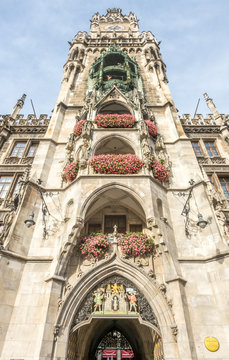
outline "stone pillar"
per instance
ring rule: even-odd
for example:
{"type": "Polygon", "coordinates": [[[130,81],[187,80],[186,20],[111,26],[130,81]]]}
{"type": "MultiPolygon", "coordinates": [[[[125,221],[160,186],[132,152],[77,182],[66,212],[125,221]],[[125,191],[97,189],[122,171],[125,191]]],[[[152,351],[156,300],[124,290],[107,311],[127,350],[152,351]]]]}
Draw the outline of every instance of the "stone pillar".
{"type": "Polygon", "coordinates": [[[115,359],[119,360],[122,360],[122,350],[121,349],[117,349],[117,358],[115,359]]]}
{"type": "Polygon", "coordinates": [[[97,360],[102,360],[102,350],[100,349],[99,351],[98,349],[97,360]]]}
{"type": "Polygon", "coordinates": [[[14,108],[12,114],[11,112],[11,116],[14,120],[15,119],[19,112],[22,108],[23,107],[26,96],[26,94],[23,94],[21,98],[17,100],[17,102],[14,108]]]}
{"type": "Polygon", "coordinates": [[[204,97],[206,102],[209,109],[212,113],[214,118],[217,125],[221,125],[222,124],[222,120],[221,116],[218,111],[212,99],[210,98],[209,97],[207,93],[204,93],[204,97]]]}

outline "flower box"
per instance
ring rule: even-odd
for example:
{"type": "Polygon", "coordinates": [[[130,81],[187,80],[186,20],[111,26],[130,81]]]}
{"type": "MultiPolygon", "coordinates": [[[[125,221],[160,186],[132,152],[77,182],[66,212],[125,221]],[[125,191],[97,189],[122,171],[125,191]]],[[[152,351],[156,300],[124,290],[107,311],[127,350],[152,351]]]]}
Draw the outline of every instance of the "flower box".
{"type": "Polygon", "coordinates": [[[150,120],[145,120],[145,122],[147,126],[149,134],[154,137],[157,136],[157,128],[155,124],[150,120]]]}
{"type": "Polygon", "coordinates": [[[98,128],[131,128],[133,127],[136,120],[134,116],[129,114],[97,114],[95,118],[95,124],[96,122],[98,128]]]}
{"type": "Polygon", "coordinates": [[[82,132],[83,127],[85,122],[85,120],[81,120],[77,122],[74,127],[73,132],[75,136],[80,136],[82,132]]]}
{"type": "Polygon", "coordinates": [[[100,154],[102,155],[97,155],[93,156],[89,162],[90,165],[93,169],[95,173],[106,174],[135,174],[139,172],[142,168],[144,164],[143,163],[136,155],[132,154],[100,154]]]}
{"type": "Polygon", "coordinates": [[[66,181],[69,182],[73,181],[77,176],[78,175],[79,167],[79,162],[77,161],[78,162],[73,162],[67,165],[64,170],[64,176],[66,181]]]}
{"type": "Polygon", "coordinates": [[[163,161],[160,162],[156,160],[155,159],[153,155],[151,165],[152,166],[152,170],[154,178],[158,179],[161,182],[165,181],[168,178],[169,174],[169,170],[163,165],[163,161]]]}
{"type": "Polygon", "coordinates": [[[118,240],[118,245],[120,246],[123,253],[128,256],[135,256],[133,257],[139,256],[143,256],[148,255],[153,253],[154,248],[154,244],[153,239],[142,233],[129,232],[127,233],[122,235],[118,240]]]}
{"type": "Polygon", "coordinates": [[[108,250],[110,246],[110,243],[108,238],[107,235],[100,233],[91,233],[91,234],[87,236],[82,238],[81,241],[80,249],[82,255],[88,258],[93,257],[98,258],[103,257],[108,250]]]}

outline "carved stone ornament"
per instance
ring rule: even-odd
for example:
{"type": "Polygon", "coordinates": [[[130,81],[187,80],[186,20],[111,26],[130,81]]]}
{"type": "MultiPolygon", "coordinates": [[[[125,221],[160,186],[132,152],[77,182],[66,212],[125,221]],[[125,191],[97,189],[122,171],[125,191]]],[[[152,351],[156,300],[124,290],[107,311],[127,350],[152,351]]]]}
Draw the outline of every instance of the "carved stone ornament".
{"type": "MultiPolygon", "coordinates": [[[[102,22],[106,22],[110,23],[115,22],[124,22],[136,23],[136,25],[138,21],[135,14],[131,12],[130,12],[128,16],[127,15],[123,15],[121,9],[115,8],[111,9],[108,9],[106,15],[100,15],[98,12],[93,15],[92,20],[91,19],[92,24],[102,22]]],[[[118,29],[117,30],[121,27],[114,27],[116,28],[110,27],[109,29],[114,31],[114,30],[118,29]]]]}
{"type": "Polygon", "coordinates": [[[67,265],[69,259],[69,255],[72,251],[76,245],[78,239],[80,235],[81,230],[83,226],[84,222],[82,218],[78,217],[75,224],[72,228],[72,230],[68,237],[67,241],[65,242],[61,248],[58,258],[57,274],[61,274],[65,269],[67,265]]]}
{"type": "Polygon", "coordinates": [[[148,321],[159,329],[158,321],[150,305],[141,292],[128,280],[120,276],[112,276],[100,283],[90,292],[78,311],[75,316],[72,327],[83,321],[88,320],[91,315],[114,315],[141,316],[142,320],[148,321]]]}
{"type": "Polygon", "coordinates": [[[172,335],[173,335],[175,341],[177,341],[178,330],[177,326],[171,326],[172,335]]]}
{"type": "Polygon", "coordinates": [[[57,325],[54,326],[53,335],[54,333],[54,341],[57,341],[57,337],[58,338],[61,326],[57,324],[57,325]]]}

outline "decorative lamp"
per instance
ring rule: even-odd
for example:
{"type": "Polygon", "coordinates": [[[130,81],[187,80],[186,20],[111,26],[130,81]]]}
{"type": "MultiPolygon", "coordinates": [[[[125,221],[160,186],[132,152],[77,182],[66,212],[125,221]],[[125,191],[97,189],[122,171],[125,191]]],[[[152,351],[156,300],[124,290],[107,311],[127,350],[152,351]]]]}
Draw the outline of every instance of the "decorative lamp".
{"type": "Polygon", "coordinates": [[[198,213],[198,219],[197,226],[198,226],[203,229],[207,226],[208,222],[207,221],[203,219],[203,217],[201,213],[198,213]]]}
{"type": "Polygon", "coordinates": [[[34,217],[34,213],[33,213],[29,215],[29,218],[24,221],[25,224],[29,229],[30,227],[35,225],[34,217]]]}

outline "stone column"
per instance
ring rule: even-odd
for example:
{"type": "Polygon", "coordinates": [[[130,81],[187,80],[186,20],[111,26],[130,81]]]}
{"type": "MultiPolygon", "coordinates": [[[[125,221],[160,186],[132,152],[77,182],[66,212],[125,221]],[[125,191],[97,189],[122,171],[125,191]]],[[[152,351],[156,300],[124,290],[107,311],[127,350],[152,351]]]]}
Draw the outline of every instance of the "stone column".
{"type": "Polygon", "coordinates": [[[99,351],[98,349],[97,360],[102,360],[102,349],[100,349],[99,351]]]}
{"type": "Polygon", "coordinates": [[[122,360],[122,350],[121,349],[117,349],[117,355],[116,359],[118,360],[122,360]]]}

